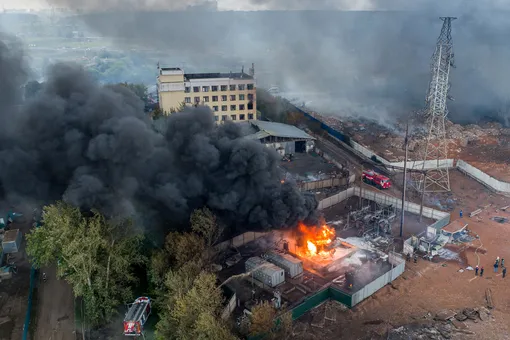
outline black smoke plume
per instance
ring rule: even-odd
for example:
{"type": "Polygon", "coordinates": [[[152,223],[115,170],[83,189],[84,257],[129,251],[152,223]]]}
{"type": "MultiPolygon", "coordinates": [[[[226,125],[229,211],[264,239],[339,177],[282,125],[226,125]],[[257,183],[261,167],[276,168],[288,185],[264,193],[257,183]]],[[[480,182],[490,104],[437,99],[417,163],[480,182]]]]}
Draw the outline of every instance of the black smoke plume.
{"type": "Polygon", "coordinates": [[[164,120],[158,131],[144,113],[142,102],[125,87],[100,86],[91,79],[80,66],[69,64],[57,64],[49,68],[45,83],[33,98],[21,104],[20,92],[27,75],[20,50],[2,42],[0,46],[0,75],[3,81],[0,86],[0,121],[5,131],[0,142],[0,181],[4,197],[28,199],[46,203],[60,198],[84,209],[96,208],[110,216],[137,216],[152,223],[165,224],[174,228],[185,225],[193,208],[208,206],[232,229],[265,228],[288,226],[313,217],[317,206],[315,198],[303,195],[292,183],[281,184],[276,153],[257,142],[245,139],[239,126],[232,124],[215,127],[211,112],[207,108],[187,109],[164,120]]]}

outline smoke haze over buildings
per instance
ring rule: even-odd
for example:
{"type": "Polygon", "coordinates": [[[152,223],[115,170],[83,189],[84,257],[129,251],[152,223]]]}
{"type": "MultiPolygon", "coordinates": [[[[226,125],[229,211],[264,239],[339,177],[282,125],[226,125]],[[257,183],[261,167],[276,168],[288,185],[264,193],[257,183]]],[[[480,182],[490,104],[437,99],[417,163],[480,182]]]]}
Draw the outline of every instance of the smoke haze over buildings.
{"type": "MultiPolygon", "coordinates": [[[[130,6],[119,7],[117,1],[101,1],[105,8],[116,8],[116,11],[86,14],[78,17],[91,27],[108,37],[121,38],[150,48],[169,51],[168,60],[160,60],[163,65],[173,64],[200,56],[201,64],[189,66],[204,70],[217,70],[220,59],[231,68],[255,62],[259,83],[266,86],[277,85],[284,92],[293,94],[323,112],[340,115],[359,115],[374,118],[384,123],[423,107],[429,80],[429,64],[441,26],[440,16],[458,16],[453,25],[453,37],[457,68],[451,71],[451,93],[456,102],[449,102],[451,117],[457,122],[473,122],[486,115],[503,117],[510,98],[507,88],[508,60],[510,56],[510,49],[505,39],[510,23],[507,19],[510,4],[499,1],[399,1],[310,1],[250,0],[244,7],[272,10],[295,9],[300,11],[270,11],[248,12],[197,11],[173,12],[122,11],[130,6]],[[331,8],[362,11],[331,11],[331,8]]],[[[83,5],[83,0],[62,0],[57,3],[77,8],[83,5]]],[[[144,2],[149,9],[164,1],[144,2]]],[[[195,1],[180,1],[179,4],[196,5],[195,1]]],[[[218,1],[219,8],[225,2],[218,1]]]]}
{"type": "Polygon", "coordinates": [[[245,228],[282,227],[313,216],[317,204],[314,197],[304,196],[291,182],[281,185],[276,153],[255,141],[243,139],[239,125],[229,124],[216,128],[211,113],[207,108],[190,109],[169,118],[159,132],[154,129],[151,121],[143,111],[143,103],[125,87],[119,86],[102,87],[95,82],[78,66],[71,64],[57,64],[49,69],[46,82],[35,97],[20,105],[20,92],[27,75],[22,52],[16,46],[2,43],[0,47],[0,75],[3,80],[0,86],[0,122],[4,128],[0,141],[0,188],[3,197],[28,199],[47,203],[63,197],[68,202],[85,209],[96,208],[111,216],[137,216],[154,223],[170,223],[174,228],[187,222],[190,212],[197,207],[208,206],[230,225],[245,228]]]}

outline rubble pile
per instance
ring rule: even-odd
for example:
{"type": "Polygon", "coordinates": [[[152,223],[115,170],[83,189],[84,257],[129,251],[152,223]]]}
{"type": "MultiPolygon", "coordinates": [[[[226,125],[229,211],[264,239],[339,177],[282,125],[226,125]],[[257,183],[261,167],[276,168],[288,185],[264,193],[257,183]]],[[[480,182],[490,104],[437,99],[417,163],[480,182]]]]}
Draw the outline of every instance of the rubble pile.
{"type": "MultiPolygon", "coordinates": [[[[401,122],[397,123],[394,128],[382,126],[376,122],[361,118],[349,118],[343,117],[325,116],[305,108],[302,108],[307,112],[314,117],[331,127],[341,132],[346,133],[352,136],[354,140],[369,148],[375,148],[374,151],[381,152],[381,155],[391,161],[399,161],[403,160],[405,124],[401,122]],[[378,142],[384,138],[384,150],[377,150],[378,142]]],[[[510,136],[510,128],[504,128],[501,124],[492,122],[487,123],[482,126],[472,124],[464,126],[446,120],[446,134],[449,143],[452,147],[451,152],[461,152],[463,147],[470,145],[476,145],[478,141],[484,144],[488,142],[498,143],[498,136],[510,136]],[[456,145],[458,149],[454,149],[456,145]]],[[[410,157],[423,152],[426,145],[427,130],[423,126],[412,123],[413,126],[410,130],[411,138],[409,144],[410,157]]]]}
{"type": "Polygon", "coordinates": [[[430,318],[430,314],[424,317],[426,320],[392,329],[389,333],[387,338],[392,340],[423,339],[439,340],[456,338],[463,337],[462,335],[473,335],[474,333],[468,329],[469,322],[477,323],[489,321],[492,317],[490,311],[484,307],[480,308],[466,308],[458,312],[446,310],[441,312],[430,318]]]}

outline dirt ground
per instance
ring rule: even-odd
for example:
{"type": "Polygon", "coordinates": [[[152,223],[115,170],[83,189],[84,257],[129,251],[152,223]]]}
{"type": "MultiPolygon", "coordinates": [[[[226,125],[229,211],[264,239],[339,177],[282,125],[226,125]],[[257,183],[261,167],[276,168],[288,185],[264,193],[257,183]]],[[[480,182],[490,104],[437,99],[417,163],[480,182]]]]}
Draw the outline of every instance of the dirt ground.
{"type": "Polygon", "coordinates": [[[74,297],[71,287],[62,279],[60,280],[56,278],[56,269],[54,266],[41,269],[37,291],[37,307],[35,329],[35,339],[68,340],[75,340],[74,297]],[[43,283],[42,278],[43,271],[47,276],[47,281],[43,283]]]}
{"type": "Polygon", "coordinates": [[[459,219],[459,209],[464,211],[463,222],[467,224],[472,234],[479,237],[472,242],[470,250],[479,248],[484,251],[462,250],[459,256],[460,260],[431,262],[420,259],[417,264],[408,263],[402,276],[351,310],[338,310],[335,322],[328,321],[323,328],[312,326],[315,312],[309,312],[296,323],[296,338],[309,339],[315,338],[328,339],[381,339],[389,329],[431,319],[438,313],[445,310],[461,310],[465,308],[478,308],[486,306],[485,293],[487,288],[491,288],[494,305],[489,321],[470,322],[461,322],[460,327],[465,327],[472,335],[463,333],[451,338],[460,339],[498,340],[510,338],[510,296],[507,292],[510,288],[510,277],[502,278],[501,269],[497,274],[493,272],[493,263],[497,256],[510,260],[510,249],[507,242],[510,237],[510,223],[496,223],[489,218],[497,216],[510,218],[510,209],[506,212],[499,209],[510,204],[510,198],[495,195],[470,178],[455,171],[452,174],[452,199],[456,200],[452,213],[452,220],[459,219]],[[469,266],[475,267],[477,264],[485,269],[484,277],[476,276],[473,271],[465,270],[469,266]],[[483,207],[483,212],[472,218],[468,217],[470,212],[483,207]]]}

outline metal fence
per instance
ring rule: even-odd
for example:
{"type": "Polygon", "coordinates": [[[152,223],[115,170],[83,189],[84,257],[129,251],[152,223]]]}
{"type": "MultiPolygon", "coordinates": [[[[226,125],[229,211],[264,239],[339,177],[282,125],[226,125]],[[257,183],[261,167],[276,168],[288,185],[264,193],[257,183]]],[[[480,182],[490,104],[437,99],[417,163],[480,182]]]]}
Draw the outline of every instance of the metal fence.
{"type": "Polygon", "coordinates": [[[330,178],[321,180],[306,182],[301,182],[299,185],[300,189],[305,191],[309,191],[326,188],[342,186],[346,186],[354,180],[353,178],[351,182],[351,177],[355,177],[352,175],[348,177],[338,178],[330,178]]]}
{"type": "Polygon", "coordinates": [[[245,244],[253,241],[268,234],[270,232],[246,232],[233,238],[220,243],[215,246],[217,250],[222,250],[226,249],[230,247],[239,247],[245,244]]]}
{"type": "Polygon", "coordinates": [[[457,168],[464,173],[473,178],[482,184],[486,186],[495,191],[507,193],[510,193],[510,183],[500,181],[491,176],[475,167],[462,160],[457,160],[457,168]]]}
{"type": "Polygon", "coordinates": [[[339,193],[326,198],[320,201],[318,207],[319,210],[325,209],[341,202],[345,200],[354,195],[354,187],[353,187],[339,193]]]}
{"type": "Polygon", "coordinates": [[[356,292],[352,295],[351,308],[373,294],[382,288],[389,283],[390,283],[400,276],[405,270],[405,260],[398,254],[391,252],[389,262],[394,266],[391,270],[385,273],[370,283],[366,285],[360,290],[356,292]]]}

